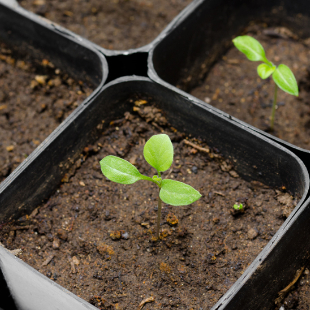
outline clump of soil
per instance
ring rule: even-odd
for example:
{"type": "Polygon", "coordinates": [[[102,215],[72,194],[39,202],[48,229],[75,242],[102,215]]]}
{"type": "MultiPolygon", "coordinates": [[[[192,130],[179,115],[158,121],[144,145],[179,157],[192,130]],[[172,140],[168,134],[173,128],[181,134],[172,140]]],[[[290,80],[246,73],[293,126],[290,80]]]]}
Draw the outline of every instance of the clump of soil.
{"type": "MultiPolygon", "coordinates": [[[[271,77],[265,80],[259,78],[256,68],[260,62],[251,62],[239,51],[233,46],[213,67],[204,81],[196,88],[192,90],[191,94],[243,121],[265,131],[269,131],[272,102],[275,84],[271,77]]],[[[310,77],[309,56],[310,58],[309,40],[304,41],[300,39],[293,33],[287,29],[282,27],[269,28],[265,25],[250,26],[243,34],[250,35],[259,40],[265,49],[267,58],[277,65],[283,63],[290,67],[295,75],[298,82],[300,93],[299,97],[295,97],[278,89],[278,104],[275,118],[274,135],[284,140],[303,148],[310,149],[310,103],[309,99],[310,77]]]]}
{"type": "Polygon", "coordinates": [[[84,83],[80,81],[75,81],[59,69],[46,59],[34,61],[17,55],[0,42],[0,182],[4,180],[75,108],[88,96],[91,94],[92,90],[84,83]]]}
{"type": "Polygon", "coordinates": [[[91,41],[108,49],[123,50],[140,47],[149,43],[154,40],[175,16],[191,2],[191,0],[123,0],[92,0],[88,1],[80,0],[61,1],[41,0],[19,0],[20,5],[33,12],[59,24],[64,27],[86,38],[91,41]]]}
{"type": "MultiPolygon", "coordinates": [[[[133,309],[144,303],[144,309],[200,309],[209,309],[231,286],[244,271],[272,237],[297,201],[290,195],[268,187],[257,182],[246,182],[239,177],[231,162],[199,140],[186,138],[183,134],[170,127],[160,110],[150,106],[135,106],[133,114],[126,112],[124,118],[112,123],[95,144],[87,146],[66,181],[45,204],[34,210],[30,216],[25,216],[14,223],[3,227],[0,236],[0,241],[9,249],[23,249],[20,258],[50,278],[100,309],[133,309]],[[142,174],[152,176],[155,172],[145,161],[142,154],[145,142],[153,135],[161,132],[168,134],[173,142],[175,153],[173,166],[162,177],[186,182],[201,192],[202,198],[190,206],[176,207],[167,205],[163,206],[161,222],[161,241],[152,242],[156,229],[158,189],[154,183],[143,181],[130,185],[115,184],[101,174],[99,162],[103,157],[111,154],[122,157],[136,166],[142,174]],[[241,202],[245,207],[245,213],[235,215],[233,207],[234,202],[241,202]]],[[[137,105],[146,101],[136,100],[137,105]]]]}

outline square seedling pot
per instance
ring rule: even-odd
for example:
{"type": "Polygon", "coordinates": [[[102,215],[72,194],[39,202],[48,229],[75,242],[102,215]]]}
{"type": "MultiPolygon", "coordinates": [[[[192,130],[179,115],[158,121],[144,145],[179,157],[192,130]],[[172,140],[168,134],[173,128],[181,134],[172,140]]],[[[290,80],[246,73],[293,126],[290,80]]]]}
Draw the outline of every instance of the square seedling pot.
{"type": "MultiPolygon", "coordinates": [[[[187,93],[177,90],[175,87],[188,91],[200,84],[212,67],[224,54],[229,48],[233,46],[232,39],[241,34],[250,24],[266,24],[270,27],[286,27],[298,36],[299,40],[307,39],[310,35],[309,29],[310,19],[310,4],[305,1],[263,1],[259,2],[251,1],[244,3],[240,1],[193,1],[174,23],[170,25],[157,41],[149,56],[149,76],[154,80],[174,89],[183,94],[187,93]],[[169,70],[165,69],[169,66],[169,70]]],[[[230,115],[213,107],[219,113],[272,139],[294,151],[298,156],[303,157],[306,165],[309,151],[304,150],[255,127],[245,123],[230,115]]],[[[253,71],[256,66],[259,62],[253,62],[253,71]]],[[[199,101],[203,104],[210,107],[207,103],[199,101]]]]}
{"type": "MultiPolygon", "coordinates": [[[[129,99],[135,94],[151,97],[163,112],[172,126],[179,130],[203,139],[212,147],[216,147],[226,157],[235,161],[235,169],[244,179],[258,181],[272,187],[285,187],[292,195],[300,197],[298,205],[271,240],[238,280],[212,309],[270,309],[277,295],[292,279],[297,269],[304,265],[309,247],[306,234],[309,226],[309,204],[304,202],[308,194],[309,182],[308,172],[301,159],[288,149],[260,134],[173,86],[189,70],[196,70],[205,58],[205,48],[212,45],[215,51],[221,51],[225,46],[217,37],[227,34],[227,25],[217,26],[218,21],[225,21],[232,8],[242,7],[233,17],[228,31],[239,30],[238,17],[243,16],[247,6],[239,1],[226,3],[213,1],[195,1],[181,13],[154,42],[138,50],[119,53],[108,53],[83,39],[18,7],[9,7],[0,3],[0,38],[8,44],[24,48],[28,52],[37,55],[47,55],[57,65],[79,79],[86,77],[97,87],[93,94],[87,99],[0,185],[0,222],[4,223],[31,211],[52,194],[60,183],[63,176],[87,144],[96,138],[96,128],[100,123],[104,126],[133,108],[129,99]],[[149,77],[124,75],[133,74],[146,75],[147,68],[149,77]],[[133,58],[137,62],[138,72],[132,64],[133,58]],[[148,68],[145,61],[148,57],[148,68]]],[[[22,309],[96,309],[85,301],[70,293],[0,247],[0,284],[4,296],[0,301],[0,308],[22,309]]],[[[269,13],[270,3],[265,1],[266,7],[260,4],[256,14],[269,13]]],[[[210,53],[210,64],[214,58],[210,53]]],[[[250,5],[256,6],[253,0],[250,5]]]]}
{"type": "MultiPolygon", "coordinates": [[[[149,75],[151,79],[175,91],[191,100],[195,100],[192,96],[186,93],[201,81],[216,61],[221,58],[227,49],[232,46],[232,39],[241,34],[242,30],[252,22],[264,22],[271,26],[283,26],[289,28],[301,38],[309,38],[310,6],[307,1],[249,1],[245,2],[239,1],[211,1],[194,1],[183,13],[179,15],[179,19],[166,30],[150,52],[149,59],[149,75]],[[177,89],[181,87],[184,91],[177,89]]],[[[292,281],[297,270],[306,265],[300,258],[307,258],[309,253],[308,222],[308,210],[309,200],[307,200],[302,208],[295,208],[293,217],[287,220],[282,227],[285,231],[285,237],[278,245],[283,241],[287,242],[290,238],[293,243],[300,239],[300,245],[293,249],[288,243],[280,250],[280,248],[268,249],[271,264],[263,262],[251,277],[242,277],[220,301],[215,305],[213,309],[224,309],[228,303],[227,309],[268,309],[272,307],[279,291],[292,281]],[[264,281],[259,275],[265,274],[265,279],[269,279],[265,284],[261,285],[264,281]],[[283,282],[278,288],[278,281],[283,282]],[[274,257],[275,252],[280,256],[274,257]],[[239,284],[243,287],[239,291],[239,284]]],[[[231,121],[261,134],[282,145],[296,154],[304,163],[309,171],[309,151],[302,149],[243,122],[215,108],[200,100],[195,99],[203,106],[215,110],[225,118],[231,121]]]]}
{"type": "MultiPolygon", "coordinates": [[[[205,77],[213,66],[232,45],[232,39],[241,34],[244,29],[251,23],[266,23],[270,27],[286,27],[296,33],[300,39],[309,38],[310,12],[310,4],[306,1],[263,1],[259,2],[251,1],[244,2],[240,1],[205,1],[193,1],[178,17],[153,43],[153,47],[150,51],[148,63],[148,74],[151,79],[189,98],[195,98],[186,92],[197,86],[205,77]]],[[[251,129],[275,141],[291,150],[300,157],[308,168],[309,151],[301,148],[246,123],[222,111],[217,109],[203,101],[197,100],[202,104],[216,111],[225,117],[251,129]]]]}

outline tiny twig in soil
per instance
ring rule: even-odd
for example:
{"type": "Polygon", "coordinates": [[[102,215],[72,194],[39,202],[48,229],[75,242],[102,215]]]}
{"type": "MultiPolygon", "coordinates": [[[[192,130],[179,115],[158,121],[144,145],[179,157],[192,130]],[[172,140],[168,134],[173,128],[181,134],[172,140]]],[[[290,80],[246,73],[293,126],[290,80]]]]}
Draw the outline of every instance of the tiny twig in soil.
{"type": "Polygon", "coordinates": [[[153,296],[152,296],[150,297],[149,297],[143,300],[139,305],[138,310],[141,310],[144,306],[146,303],[154,302],[155,300],[153,296]]]}
{"type": "Polygon", "coordinates": [[[167,175],[166,177],[167,179],[170,175],[173,169],[171,167],[170,170],[169,170],[167,175]]]}
{"type": "Polygon", "coordinates": [[[204,152],[209,153],[210,151],[210,149],[209,148],[205,148],[197,145],[189,141],[184,139],[183,142],[188,145],[191,146],[196,149],[202,152],[204,152]]]}
{"type": "MultiPolygon", "coordinates": [[[[99,187],[105,187],[109,189],[110,191],[111,189],[112,188],[108,185],[101,182],[102,183],[98,184],[99,187]]],[[[97,180],[98,182],[99,183],[99,180],[97,180]]]]}
{"type": "Polygon", "coordinates": [[[74,262],[70,255],[68,255],[68,260],[70,264],[71,269],[71,273],[74,274],[76,273],[76,270],[74,262]]]}
{"type": "Polygon", "coordinates": [[[213,191],[213,193],[218,195],[221,196],[225,197],[225,194],[217,191],[213,191]]]}
{"type": "Polygon", "coordinates": [[[41,266],[47,266],[51,261],[54,257],[56,255],[52,254],[48,256],[47,259],[43,262],[41,266]]]}
{"type": "Polygon", "coordinates": [[[158,123],[152,122],[152,125],[162,132],[164,132],[164,129],[157,124],[158,123]]]}
{"type": "Polygon", "coordinates": [[[70,227],[69,225],[68,231],[72,231],[74,224],[74,222],[75,220],[73,216],[71,219],[70,227]]]}
{"type": "Polygon", "coordinates": [[[289,292],[300,277],[302,274],[305,268],[306,267],[302,267],[302,268],[296,271],[294,279],[283,289],[279,292],[278,293],[279,297],[275,300],[275,304],[280,304],[281,302],[287,294],[289,292]]]}
{"type": "Polygon", "coordinates": [[[24,226],[17,226],[11,227],[11,231],[18,230],[24,230],[32,228],[32,225],[28,225],[24,226]]]}

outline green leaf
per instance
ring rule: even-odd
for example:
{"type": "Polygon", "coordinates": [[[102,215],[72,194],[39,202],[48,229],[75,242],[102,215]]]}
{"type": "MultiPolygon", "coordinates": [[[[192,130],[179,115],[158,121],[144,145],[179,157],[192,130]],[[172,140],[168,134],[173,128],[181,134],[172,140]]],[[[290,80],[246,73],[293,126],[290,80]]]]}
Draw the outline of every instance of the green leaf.
{"type": "Polygon", "coordinates": [[[293,73],[288,66],[284,65],[285,64],[280,64],[276,70],[274,71],[272,75],[273,79],[280,89],[292,95],[297,96],[299,94],[297,82],[293,73]]]}
{"type": "Polygon", "coordinates": [[[131,184],[143,179],[152,181],[152,179],[148,177],[141,174],[134,165],[125,160],[115,156],[110,155],[103,158],[100,162],[101,170],[104,175],[110,180],[118,183],[125,184],[131,184]]]}
{"type": "Polygon", "coordinates": [[[242,203],[239,204],[237,203],[233,205],[233,208],[236,210],[242,210],[244,207],[242,203]]]}
{"type": "Polygon", "coordinates": [[[146,161],[159,172],[163,172],[170,168],[173,160],[173,146],[171,141],[168,135],[164,134],[158,134],[160,135],[155,135],[150,138],[146,143],[144,147],[143,153],[146,161]]]}
{"type": "Polygon", "coordinates": [[[246,55],[247,58],[252,61],[261,61],[269,63],[265,55],[265,52],[263,46],[255,39],[249,36],[239,36],[232,40],[234,44],[237,49],[246,55]]]}
{"type": "Polygon", "coordinates": [[[175,206],[187,205],[192,203],[197,200],[202,196],[199,192],[189,185],[176,181],[168,179],[166,179],[162,181],[162,186],[159,195],[163,202],[175,206]]]}
{"type": "Polygon", "coordinates": [[[262,79],[266,79],[267,78],[275,71],[276,67],[277,66],[272,66],[272,67],[268,65],[263,63],[264,64],[260,64],[257,68],[257,72],[258,74],[262,79]]]}

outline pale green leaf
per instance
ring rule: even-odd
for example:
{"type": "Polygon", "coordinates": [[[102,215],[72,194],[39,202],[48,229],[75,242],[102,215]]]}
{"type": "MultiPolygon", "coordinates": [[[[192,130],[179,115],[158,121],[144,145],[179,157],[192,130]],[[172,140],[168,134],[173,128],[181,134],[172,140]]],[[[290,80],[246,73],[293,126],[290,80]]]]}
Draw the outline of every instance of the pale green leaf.
{"type": "Polygon", "coordinates": [[[299,94],[297,82],[293,73],[288,66],[284,65],[285,64],[280,64],[276,70],[274,71],[272,75],[273,79],[280,89],[292,95],[297,96],[299,94]]]}
{"type": "Polygon", "coordinates": [[[103,158],[100,162],[101,170],[104,175],[110,180],[118,183],[125,184],[131,184],[143,179],[152,181],[152,179],[148,177],[141,174],[134,165],[125,160],[115,156],[110,155],[103,158]]]}
{"type": "Polygon", "coordinates": [[[264,79],[268,78],[275,70],[276,68],[277,67],[273,66],[272,67],[264,63],[262,64],[261,64],[257,67],[257,71],[258,75],[263,79],[264,79]]]}
{"type": "Polygon", "coordinates": [[[160,135],[155,135],[150,138],[146,143],[144,147],[143,153],[146,161],[159,172],[163,172],[170,168],[173,160],[173,146],[171,141],[168,135],[164,134],[158,134],[160,135]]]}
{"type": "Polygon", "coordinates": [[[175,206],[187,205],[192,203],[197,200],[202,196],[199,192],[189,185],[185,184],[181,182],[168,179],[166,179],[162,181],[162,186],[159,195],[163,202],[175,206]]]}
{"type": "Polygon", "coordinates": [[[269,62],[266,58],[264,49],[262,45],[257,40],[252,37],[248,36],[239,36],[232,40],[234,44],[237,49],[246,55],[247,58],[252,61],[261,61],[269,63],[269,62]]]}

